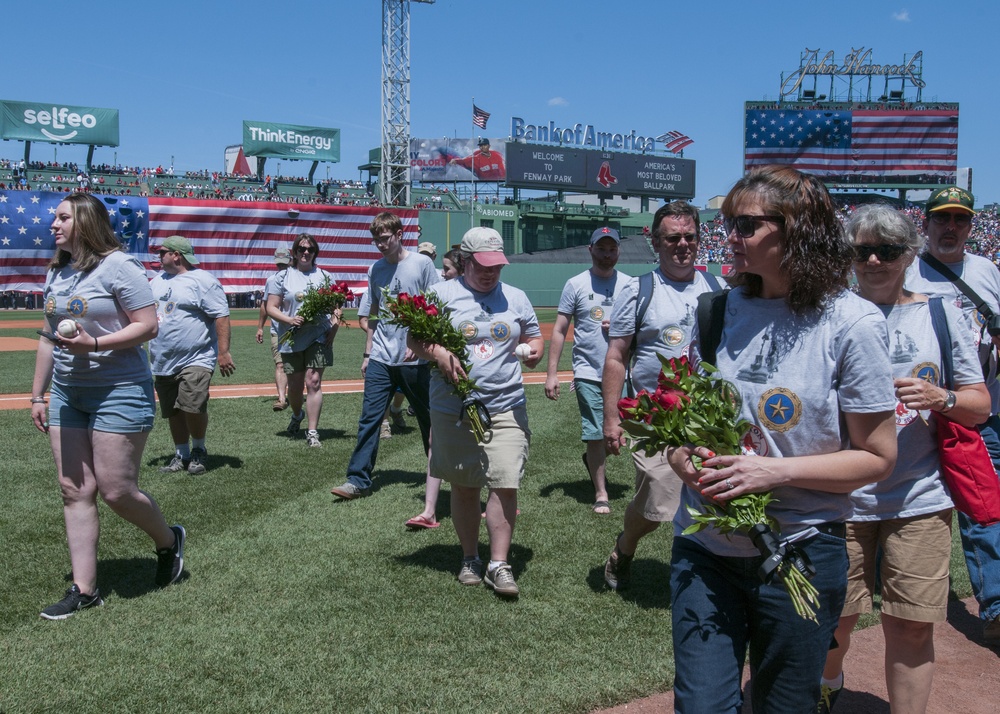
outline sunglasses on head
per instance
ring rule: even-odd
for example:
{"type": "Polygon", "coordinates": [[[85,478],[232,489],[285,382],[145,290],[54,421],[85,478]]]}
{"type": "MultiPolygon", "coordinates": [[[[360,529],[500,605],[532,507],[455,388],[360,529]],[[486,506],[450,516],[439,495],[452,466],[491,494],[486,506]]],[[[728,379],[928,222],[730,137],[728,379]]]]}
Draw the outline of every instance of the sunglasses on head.
{"type": "Polygon", "coordinates": [[[872,255],[876,256],[880,263],[892,262],[898,259],[905,254],[908,249],[907,246],[884,244],[877,245],[854,245],[854,258],[855,262],[863,263],[868,261],[872,255]]]}
{"type": "Polygon", "coordinates": [[[741,238],[748,238],[754,235],[758,228],[759,224],[766,221],[784,223],[784,217],[776,215],[741,215],[724,219],[723,224],[724,231],[727,236],[735,229],[737,235],[741,238]]]}

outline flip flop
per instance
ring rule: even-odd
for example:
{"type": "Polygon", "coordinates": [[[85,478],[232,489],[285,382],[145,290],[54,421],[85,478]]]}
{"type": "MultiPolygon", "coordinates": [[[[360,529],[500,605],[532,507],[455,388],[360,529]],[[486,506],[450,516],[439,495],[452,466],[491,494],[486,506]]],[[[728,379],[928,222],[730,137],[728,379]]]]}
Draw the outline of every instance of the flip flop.
{"type": "Polygon", "coordinates": [[[404,525],[410,530],[431,529],[437,528],[440,526],[440,522],[436,521],[432,521],[421,515],[419,515],[406,521],[404,525]]]}
{"type": "Polygon", "coordinates": [[[595,514],[602,515],[607,515],[611,513],[610,504],[607,500],[600,500],[593,503],[592,509],[595,514]],[[599,509],[608,509],[606,510],[597,510],[599,509]]]}

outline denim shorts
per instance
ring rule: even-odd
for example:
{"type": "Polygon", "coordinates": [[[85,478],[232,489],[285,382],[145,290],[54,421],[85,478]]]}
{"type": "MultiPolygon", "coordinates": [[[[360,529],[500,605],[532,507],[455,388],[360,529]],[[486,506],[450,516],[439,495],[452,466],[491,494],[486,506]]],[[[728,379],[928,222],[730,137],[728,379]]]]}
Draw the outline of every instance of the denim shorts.
{"type": "Polygon", "coordinates": [[[138,433],[151,431],[153,427],[155,408],[153,384],[151,380],[141,383],[117,385],[87,386],[70,386],[53,383],[50,390],[49,425],[64,428],[92,429],[98,431],[113,433],[138,433]]]}

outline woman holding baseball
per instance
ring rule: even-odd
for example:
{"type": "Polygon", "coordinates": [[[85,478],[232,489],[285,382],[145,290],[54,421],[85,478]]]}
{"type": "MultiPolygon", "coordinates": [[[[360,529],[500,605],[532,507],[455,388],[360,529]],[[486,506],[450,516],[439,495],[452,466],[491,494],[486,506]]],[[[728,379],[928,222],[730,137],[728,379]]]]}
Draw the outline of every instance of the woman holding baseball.
{"type": "Polygon", "coordinates": [[[533,368],[543,357],[544,343],[533,307],[523,291],[500,282],[500,271],[507,263],[500,234],[492,228],[474,227],[464,235],[461,245],[464,261],[464,275],[435,286],[437,297],[446,305],[451,323],[465,335],[472,370],[465,375],[457,358],[441,345],[418,342],[410,334],[408,344],[418,356],[438,364],[431,374],[430,411],[434,444],[430,456],[430,474],[450,482],[452,517],[464,555],[457,580],[464,585],[477,585],[484,581],[484,569],[477,550],[481,518],[480,492],[487,487],[486,523],[490,547],[490,560],[485,572],[485,582],[498,596],[517,597],[519,590],[507,560],[517,512],[517,492],[526,467],[530,435],[520,362],[533,368]],[[467,375],[478,385],[472,394],[488,409],[492,422],[490,439],[478,442],[467,418],[463,418],[462,400],[453,392],[452,382],[467,375]]]}
{"type": "Polygon", "coordinates": [[[158,333],[154,302],[142,264],[124,252],[109,223],[107,210],[97,197],[75,192],[58,205],[52,225],[56,247],[42,290],[48,331],[39,342],[31,397],[32,419],[38,429],[49,436],[61,490],[73,581],[64,598],[40,612],[43,619],[67,619],[78,611],[104,604],[97,586],[98,494],[115,513],[144,530],[154,541],[157,556],[156,585],[162,587],[177,581],[183,569],[184,527],[168,526],[154,499],[138,488],[139,463],[153,422],[154,401],[151,371],[142,344],[158,333]],[[48,410],[44,395],[52,385],[48,410]]]}

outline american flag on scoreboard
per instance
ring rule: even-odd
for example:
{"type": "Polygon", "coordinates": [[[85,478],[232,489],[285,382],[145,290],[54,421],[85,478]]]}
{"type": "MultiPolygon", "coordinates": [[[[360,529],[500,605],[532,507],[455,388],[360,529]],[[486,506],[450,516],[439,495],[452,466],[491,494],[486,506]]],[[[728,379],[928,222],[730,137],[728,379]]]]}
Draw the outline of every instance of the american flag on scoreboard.
{"type": "Polygon", "coordinates": [[[815,175],[874,174],[886,173],[898,175],[935,175],[954,176],[957,170],[958,110],[803,110],[785,109],[748,109],[746,113],[745,134],[745,169],[768,164],[789,165],[815,175]]]}
{"type": "Polygon", "coordinates": [[[481,109],[474,104],[473,105],[473,124],[483,129],[486,129],[488,120],[490,118],[491,114],[481,109]]]}
{"type": "MultiPolygon", "coordinates": [[[[149,251],[170,235],[181,234],[190,240],[200,261],[199,267],[215,274],[227,292],[247,292],[261,289],[267,277],[275,271],[273,258],[276,248],[289,248],[296,235],[305,232],[315,236],[321,250],[317,264],[330,272],[335,280],[345,280],[353,288],[367,287],[366,274],[370,265],[382,256],[372,243],[368,228],[374,215],[385,209],[319,205],[97,195],[108,207],[109,218],[126,250],[150,267],[155,258],[149,251]]],[[[55,246],[50,227],[56,207],[66,195],[58,192],[0,191],[0,290],[40,290],[55,246]]],[[[394,210],[404,223],[404,246],[416,250],[418,212],[413,210],[394,210]]]]}

